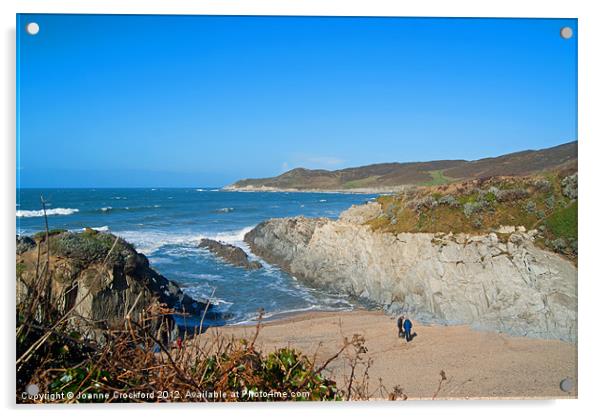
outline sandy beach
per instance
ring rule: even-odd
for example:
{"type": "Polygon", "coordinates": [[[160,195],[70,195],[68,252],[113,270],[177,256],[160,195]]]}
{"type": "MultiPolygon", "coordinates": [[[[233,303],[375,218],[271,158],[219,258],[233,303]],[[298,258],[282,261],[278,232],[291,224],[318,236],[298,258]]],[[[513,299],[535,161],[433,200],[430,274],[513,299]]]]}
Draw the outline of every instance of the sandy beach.
{"type": "MultiPolygon", "coordinates": [[[[299,349],[311,357],[316,352],[319,365],[333,355],[342,345],[344,338],[359,334],[364,337],[368,355],[374,361],[369,370],[369,389],[378,398],[379,378],[390,392],[397,384],[410,399],[432,399],[440,383],[440,371],[444,371],[446,376],[437,395],[436,399],[495,398],[525,399],[572,398],[577,397],[577,344],[560,341],[515,337],[499,333],[476,331],[467,326],[423,325],[414,321],[414,331],[418,334],[409,344],[396,335],[396,319],[381,312],[356,310],[351,312],[313,312],[262,323],[257,343],[260,349],[266,351],[288,346],[299,349]],[[570,378],[576,384],[568,394],[560,389],[560,380],[570,378]]],[[[250,325],[215,328],[208,332],[238,338],[251,337],[257,327],[250,325]]],[[[348,361],[341,357],[330,364],[325,373],[339,382],[344,382],[349,373],[348,361]]]]}

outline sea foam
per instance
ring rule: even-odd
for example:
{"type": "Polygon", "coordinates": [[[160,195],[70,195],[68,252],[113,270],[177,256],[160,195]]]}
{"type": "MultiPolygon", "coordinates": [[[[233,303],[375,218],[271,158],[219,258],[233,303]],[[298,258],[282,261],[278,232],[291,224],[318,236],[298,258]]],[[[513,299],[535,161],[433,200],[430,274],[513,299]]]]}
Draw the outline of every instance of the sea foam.
{"type": "MultiPolygon", "coordinates": [[[[73,214],[79,212],[79,209],[69,208],[55,208],[46,210],[46,216],[59,216],[64,215],[64,216],[73,214]]],[[[16,218],[44,217],[44,210],[16,210],[16,218]]]]}
{"type": "MultiPolygon", "coordinates": [[[[135,245],[138,250],[146,255],[150,255],[162,247],[169,245],[182,245],[196,248],[200,240],[204,238],[212,239],[243,247],[246,250],[246,243],[244,243],[244,236],[255,227],[249,226],[238,230],[213,233],[199,233],[193,234],[171,233],[160,231],[120,231],[114,233],[127,241],[135,245]]],[[[178,250],[186,250],[182,248],[178,250]]]]}

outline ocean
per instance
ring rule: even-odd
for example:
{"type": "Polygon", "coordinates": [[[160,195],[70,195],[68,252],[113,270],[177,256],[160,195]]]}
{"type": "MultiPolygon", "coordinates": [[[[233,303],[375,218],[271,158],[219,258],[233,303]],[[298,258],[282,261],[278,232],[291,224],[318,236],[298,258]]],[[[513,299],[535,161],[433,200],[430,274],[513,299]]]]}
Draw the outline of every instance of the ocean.
{"type": "Polygon", "coordinates": [[[80,231],[87,227],[116,234],[131,243],[149,258],[152,267],[166,277],[177,282],[193,298],[211,298],[216,310],[228,324],[246,323],[255,319],[261,308],[266,319],[303,311],[328,311],[351,310],[355,304],[344,296],[308,288],[284,271],[261,260],[264,268],[251,271],[229,265],[205,250],[197,247],[200,238],[211,238],[242,247],[252,259],[257,259],[243,241],[244,235],[260,222],[270,218],[297,216],[337,218],[340,213],[354,204],[360,204],[372,199],[375,195],[325,193],[266,192],[231,192],[209,187],[197,188],[82,189],[17,189],[16,221],[18,234],[28,235],[45,229],[40,197],[46,201],[49,227],[80,231]]]}

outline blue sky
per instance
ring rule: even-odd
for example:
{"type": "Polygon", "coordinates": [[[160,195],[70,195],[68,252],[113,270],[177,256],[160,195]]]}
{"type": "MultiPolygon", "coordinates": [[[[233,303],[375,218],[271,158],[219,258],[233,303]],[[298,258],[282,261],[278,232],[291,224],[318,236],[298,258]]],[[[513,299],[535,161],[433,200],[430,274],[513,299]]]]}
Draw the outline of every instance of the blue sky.
{"type": "Polygon", "coordinates": [[[222,186],[241,178],[272,176],[295,167],[334,169],[383,162],[446,159],[477,159],[525,149],[545,148],[577,139],[576,113],[577,77],[577,39],[562,40],[559,28],[570,25],[577,34],[576,19],[465,19],[161,16],[25,15],[17,16],[18,70],[18,183],[23,187],[168,187],[222,186]],[[25,25],[33,20],[41,26],[36,37],[25,34],[25,25]]]}

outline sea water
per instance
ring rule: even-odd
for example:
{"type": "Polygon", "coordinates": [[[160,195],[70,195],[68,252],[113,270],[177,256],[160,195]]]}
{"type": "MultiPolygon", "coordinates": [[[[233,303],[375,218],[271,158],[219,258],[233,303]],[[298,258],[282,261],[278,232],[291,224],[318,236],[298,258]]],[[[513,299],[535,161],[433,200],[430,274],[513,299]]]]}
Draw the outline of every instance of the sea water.
{"type": "Polygon", "coordinates": [[[192,298],[211,298],[216,310],[231,324],[252,321],[262,309],[266,319],[279,315],[312,310],[331,311],[352,309],[353,303],[344,296],[309,288],[284,271],[261,260],[264,268],[257,270],[246,270],[226,263],[198,245],[201,238],[211,238],[242,247],[252,259],[257,259],[243,241],[244,235],[260,222],[271,218],[297,216],[337,218],[340,213],[354,204],[360,204],[372,199],[374,195],[327,193],[263,192],[232,192],[210,187],[197,188],[91,189],[17,189],[17,233],[27,235],[43,230],[44,226],[41,198],[46,201],[46,210],[49,227],[80,231],[87,227],[116,234],[131,243],[149,258],[151,266],[167,278],[176,281],[192,298]]]}

